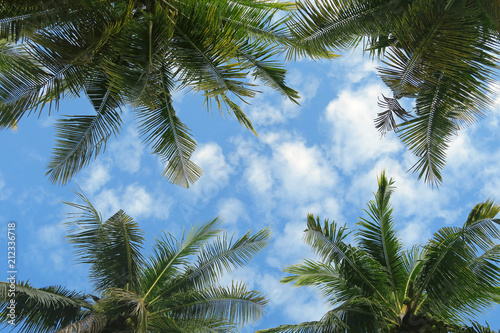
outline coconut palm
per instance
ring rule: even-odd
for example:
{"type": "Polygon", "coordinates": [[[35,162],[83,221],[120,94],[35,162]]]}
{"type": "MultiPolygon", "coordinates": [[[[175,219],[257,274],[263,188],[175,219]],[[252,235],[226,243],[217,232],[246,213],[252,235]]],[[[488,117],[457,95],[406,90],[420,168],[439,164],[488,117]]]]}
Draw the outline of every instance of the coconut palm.
{"type": "Polygon", "coordinates": [[[174,183],[188,186],[200,176],[202,170],[190,160],[196,144],[188,128],[176,115],[172,99],[174,92],[183,88],[202,93],[208,110],[217,109],[234,115],[241,124],[254,131],[251,123],[237,102],[246,102],[258,92],[255,85],[245,80],[250,73],[255,79],[281,93],[292,101],[297,103],[298,93],[285,84],[285,69],[277,57],[282,48],[294,48],[288,38],[285,23],[290,4],[272,0],[257,1],[241,0],[232,1],[224,0],[51,0],[6,0],[0,7],[0,128],[14,127],[25,115],[58,109],[60,100],[85,95],[95,109],[88,115],[68,115],[58,120],[55,125],[57,141],[48,167],[49,180],[65,184],[104,149],[109,138],[118,135],[122,122],[119,111],[125,107],[133,109],[140,134],[153,153],[159,155],[166,164],[164,175],[174,183]]]}
{"type": "MultiPolygon", "coordinates": [[[[318,332],[450,332],[459,331],[484,309],[500,300],[498,287],[500,280],[500,243],[499,220],[494,218],[500,210],[500,206],[489,200],[474,207],[462,227],[443,227],[423,246],[416,245],[409,249],[404,248],[396,232],[390,199],[394,189],[394,182],[383,173],[378,180],[379,187],[374,199],[368,203],[367,218],[361,218],[358,224],[359,228],[355,235],[356,245],[346,243],[349,232],[346,227],[327,220],[322,223],[311,215],[308,216],[304,239],[320,260],[305,259],[302,263],[290,266],[284,270],[289,275],[282,279],[282,283],[291,283],[295,286],[309,286],[318,289],[332,308],[319,320],[258,331],[262,333],[281,332],[293,333],[318,332]]],[[[479,331],[480,326],[470,327],[469,333],[479,331]]]]}
{"type": "MultiPolygon", "coordinates": [[[[249,232],[239,238],[229,237],[218,228],[220,221],[216,219],[184,231],[179,240],[167,232],[158,237],[148,258],[143,255],[143,233],[133,219],[121,210],[105,221],[85,197],[79,194],[84,204],[69,204],[80,211],[69,218],[69,240],[73,245],[78,262],[90,265],[89,276],[95,290],[93,294],[72,291],[60,286],[36,288],[25,282],[19,282],[16,286],[16,325],[20,332],[32,333],[56,332],[65,333],[84,332],[88,333],[107,332],[236,332],[240,326],[257,319],[262,315],[266,300],[258,292],[248,289],[244,283],[233,282],[231,286],[220,286],[218,282],[223,274],[248,263],[254,255],[267,245],[270,230],[264,229],[254,234],[249,232]]],[[[2,324],[8,327],[9,283],[1,282],[0,316],[2,324]]]]}
{"type": "Polygon", "coordinates": [[[387,110],[380,113],[375,121],[377,128],[384,134],[389,130],[397,130],[401,139],[419,159],[412,169],[431,184],[436,185],[442,182],[441,170],[445,165],[446,149],[460,127],[470,124],[482,116],[492,106],[493,80],[496,76],[500,49],[499,37],[500,25],[500,4],[494,0],[451,0],[447,1],[433,0],[326,0],[316,1],[304,0],[299,2],[299,13],[290,25],[297,43],[308,49],[341,49],[354,48],[361,44],[364,50],[383,59],[383,66],[378,69],[380,76],[393,93],[393,97],[384,97],[378,104],[387,110]],[[411,98],[414,102],[413,112],[407,112],[398,101],[402,98],[411,98]],[[398,125],[396,117],[401,119],[398,125]]]}

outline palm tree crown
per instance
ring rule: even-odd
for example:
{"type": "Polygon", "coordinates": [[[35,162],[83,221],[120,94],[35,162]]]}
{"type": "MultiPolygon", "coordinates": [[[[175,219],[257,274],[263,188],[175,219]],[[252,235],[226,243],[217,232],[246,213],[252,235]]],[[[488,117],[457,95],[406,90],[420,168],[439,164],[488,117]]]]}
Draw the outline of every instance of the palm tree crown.
{"type": "MultiPolygon", "coordinates": [[[[137,223],[121,210],[106,221],[102,221],[101,216],[84,196],[79,194],[85,204],[69,204],[81,211],[71,217],[68,223],[70,228],[69,240],[74,246],[78,262],[91,265],[89,274],[95,290],[93,295],[72,291],[60,286],[35,288],[25,281],[16,284],[16,326],[24,333],[43,333],[47,332],[72,333],[76,332],[97,333],[128,332],[132,333],[161,332],[189,333],[194,332],[238,332],[238,327],[261,317],[266,301],[258,292],[248,290],[245,284],[233,282],[231,286],[219,286],[218,282],[223,274],[248,263],[254,255],[267,245],[270,232],[266,228],[253,235],[249,232],[237,239],[233,237],[229,238],[217,228],[220,224],[218,218],[183,232],[180,240],[167,233],[157,238],[151,255],[146,259],[142,253],[143,237],[137,223]]],[[[0,281],[0,323],[7,325],[9,312],[8,283],[0,281]]]]}
{"type": "Polygon", "coordinates": [[[93,115],[70,115],[58,120],[55,126],[57,139],[47,173],[51,181],[65,183],[104,149],[108,138],[119,133],[121,124],[120,109],[126,106],[133,109],[139,130],[146,144],[167,163],[164,175],[173,183],[188,186],[200,176],[202,170],[189,160],[196,146],[188,128],[177,116],[172,104],[172,94],[178,89],[186,88],[203,94],[208,109],[213,105],[234,115],[242,125],[254,132],[251,122],[236,102],[246,101],[257,93],[256,86],[245,80],[249,74],[295,102],[298,98],[298,93],[285,84],[285,70],[276,57],[283,48],[294,48],[288,37],[285,23],[288,16],[280,14],[292,8],[290,4],[272,0],[255,1],[243,0],[51,0],[6,0],[0,7],[0,127],[14,127],[24,115],[45,110],[57,109],[62,98],[84,95],[89,99],[94,109],[93,115]]]}
{"type": "Polygon", "coordinates": [[[394,0],[326,0],[316,1],[304,0],[299,2],[299,13],[290,24],[296,43],[308,49],[342,49],[355,47],[362,43],[364,50],[383,59],[384,66],[378,69],[380,76],[394,94],[392,98],[384,96],[379,105],[387,109],[376,118],[376,127],[384,134],[389,130],[397,130],[401,139],[419,159],[413,169],[430,184],[437,185],[442,182],[441,169],[445,166],[446,150],[460,127],[472,123],[481,116],[491,107],[494,90],[494,80],[498,74],[500,18],[500,3],[495,0],[394,0]],[[408,112],[399,104],[399,99],[404,97],[414,99],[413,113],[408,112]],[[394,116],[401,118],[402,122],[398,125],[394,116]]]}
{"type": "MultiPolygon", "coordinates": [[[[355,236],[356,246],[344,242],[349,233],[346,227],[327,220],[322,224],[319,219],[309,215],[304,237],[320,260],[308,260],[284,269],[289,275],[282,279],[282,283],[291,283],[295,286],[312,286],[321,292],[332,308],[320,320],[259,331],[263,333],[280,332],[294,333],[319,332],[436,332],[461,332],[477,314],[487,307],[500,301],[498,286],[500,281],[500,243],[499,220],[494,218],[500,210],[500,206],[489,200],[474,207],[463,227],[443,227],[423,246],[415,246],[409,249],[404,248],[395,230],[390,201],[394,183],[383,172],[379,180],[379,187],[374,200],[368,203],[367,218],[360,218],[359,228],[355,236]]],[[[477,325],[467,328],[466,332],[476,332],[477,325]]]]}

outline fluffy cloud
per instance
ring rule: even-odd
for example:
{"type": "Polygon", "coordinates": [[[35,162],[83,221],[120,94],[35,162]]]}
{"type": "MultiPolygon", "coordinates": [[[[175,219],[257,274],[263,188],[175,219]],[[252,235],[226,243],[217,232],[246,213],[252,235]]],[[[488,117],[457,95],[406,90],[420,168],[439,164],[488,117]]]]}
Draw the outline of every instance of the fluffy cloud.
{"type": "Polygon", "coordinates": [[[102,158],[96,160],[91,164],[89,168],[83,170],[82,174],[78,178],[82,188],[85,192],[90,194],[94,193],[104,186],[111,178],[110,172],[112,165],[110,161],[102,158]]]}
{"type": "Polygon", "coordinates": [[[322,189],[329,189],[335,184],[337,176],[323,156],[321,150],[317,147],[307,147],[304,141],[287,141],[273,145],[273,163],[276,171],[276,175],[280,180],[287,197],[295,196],[299,200],[321,197],[322,189]]]}
{"type": "Polygon", "coordinates": [[[305,216],[303,220],[299,222],[287,222],[282,231],[274,230],[273,235],[274,241],[269,252],[267,259],[267,263],[271,266],[282,270],[285,266],[299,262],[303,258],[314,256],[308,245],[304,243],[302,239],[306,227],[305,216]]]}
{"type": "Polygon", "coordinates": [[[406,224],[402,230],[400,230],[399,235],[401,240],[406,247],[410,247],[417,244],[425,244],[432,236],[431,232],[427,223],[420,220],[418,221],[412,221],[406,224]]]}
{"type": "Polygon", "coordinates": [[[362,80],[364,81],[368,79],[373,81],[377,79],[375,75],[377,63],[369,59],[368,55],[362,52],[360,48],[354,52],[346,51],[341,57],[341,58],[331,62],[332,71],[330,71],[329,76],[335,78],[335,80],[343,79],[346,84],[350,85],[358,83],[362,80]],[[344,75],[338,75],[340,71],[344,75]]]}
{"type": "Polygon", "coordinates": [[[134,183],[126,186],[125,188],[120,187],[116,188],[108,188],[104,189],[92,198],[92,202],[101,214],[105,220],[121,209],[131,216],[135,219],[152,217],[163,220],[168,218],[171,205],[171,201],[162,194],[157,192],[151,193],[143,186],[134,183]]]}
{"type": "Polygon", "coordinates": [[[379,84],[374,85],[366,85],[361,87],[356,90],[345,90],[339,93],[338,97],[329,103],[326,109],[325,114],[328,130],[331,136],[331,158],[335,163],[339,167],[347,174],[351,174],[367,164],[386,154],[393,154],[401,151],[402,146],[398,139],[392,135],[382,138],[374,126],[373,119],[375,118],[377,109],[377,99],[381,93],[387,93],[387,89],[379,84]]]}
{"type": "Polygon", "coordinates": [[[198,214],[200,210],[207,206],[210,201],[217,196],[228,183],[230,175],[233,171],[231,166],[226,159],[220,146],[214,143],[208,143],[199,146],[193,155],[192,159],[194,163],[198,164],[203,170],[203,174],[197,182],[187,190],[182,191],[183,197],[180,203],[176,208],[183,218],[185,222],[189,222],[198,218],[198,214]]]}
{"type": "Polygon", "coordinates": [[[130,173],[134,173],[140,170],[142,156],[144,153],[145,146],[142,142],[136,129],[129,127],[119,136],[118,140],[111,142],[109,149],[113,156],[114,161],[117,167],[122,170],[130,173]]]}
{"type": "Polygon", "coordinates": [[[288,284],[284,285],[279,282],[284,274],[263,273],[258,281],[257,285],[268,297],[270,301],[267,311],[267,316],[273,316],[275,311],[285,316],[285,321],[279,324],[295,324],[307,321],[319,320],[329,309],[321,298],[309,288],[295,288],[288,284]]]}
{"type": "Polygon", "coordinates": [[[278,132],[266,132],[261,135],[259,142],[244,140],[240,138],[233,141],[237,146],[237,157],[233,156],[233,160],[238,161],[243,168],[245,185],[253,195],[260,208],[268,211],[278,209],[273,213],[279,213],[288,218],[295,217],[299,214],[304,217],[309,208],[314,207],[313,202],[319,202],[323,211],[332,211],[331,207],[326,207],[334,201],[326,202],[326,198],[332,199],[330,194],[338,183],[338,177],[334,169],[326,158],[322,149],[315,145],[308,145],[306,141],[298,135],[293,135],[284,131],[278,132]]]}
{"type": "Polygon", "coordinates": [[[228,224],[235,224],[241,219],[248,220],[249,218],[244,206],[243,202],[236,198],[232,197],[226,199],[220,200],[218,205],[219,209],[218,215],[228,224]]]}
{"type": "MultiPolygon", "coordinates": [[[[270,95],[270,88],[264,88],[264,93],[252,101],[252,105],[247,107],[245,111],[249,116],[253,124],[263,127],[286,123],[290,119],[296,118],[301,113],[301,107],[288,99],[281,96],[274,99],[272,103],[268,97],[270,95]],[[278,98],[282,99],[277,103],[278,98]]],[[[305,104],[316,95],[320,86],[321,80],[320,76],[305,74],[297,69],[293,69],[288,73],[287,80],[287,84],[299,92],[301,106],[305,104]]]]}

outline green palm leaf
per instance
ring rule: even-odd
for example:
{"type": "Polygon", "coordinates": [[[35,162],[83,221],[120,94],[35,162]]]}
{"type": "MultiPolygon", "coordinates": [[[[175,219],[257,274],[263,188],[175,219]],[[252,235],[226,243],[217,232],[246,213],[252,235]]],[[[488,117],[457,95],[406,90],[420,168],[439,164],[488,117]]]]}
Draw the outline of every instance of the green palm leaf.
{"type": "Polygon", "coordinates": [[[187,232],[184,230],[180,240],[169,234],[164,234],[163,238],[158,239],[153,248],[154,254],[146,264],[145,269],[146,274],[142,283],[142,287],[145,291],[144,298],[149,300],[152,303],[159,298],[161,294],[165,294],[166,290],[162,290],[162,286],[170,279],[178,274],[177,272],[187,263],[186,261],[189,256],[197,254],[205,243],[220,233],[221,230],[216,228],[222,223],[217,219],[206,222],[200,226],[193,227],[187,232]],[[152,299],[147,298],[151,294],[152,299]]]}
{"type": "Polygon", "coordinates": [[[478,205],[472,211],[463,228],[441,228],[427,244],[425,253],[424,262],[419,273],[415,278],[416,296],[415,301],[418,305],[425,291],[425,297],[432,298],[436,307],[443,306],[447,316],[453,316],[458,320],[466,320],[494,302],[493,290],[491,286],[499,282],[497,274],[492,281],[491,271],[488,267],[495,259],[497,248],[490,246],[500,239],[499,230],[494,226],[499,222],[494,217],[499,211],[499,206],[489,201],[478,205]],[[490,247],[484,255],[486,257],[477,257],[477,249],[485,250],[488,243],[490,247]]]}
{"type": "Polygon", "coordinates": [[[100,216],[92,205],[84,195],[76,193],[84,201],[84,205],[73,204],[69,205],[80,210],[80,214],[76,213],[72,214],[67,224],[70,228],[68,238],[71,244],[75,244],[75,254],[79,257],[77,262],[91,264],[90,275],[96,289],[100,291],[113,287],[128,289],[134,288],[138,283],[138,275],[142,262],[142,253],[143,233],[132,219],[121,210],[103,223],[100,216]]]}
{"type": "Polygon", "coordinates": [[[381,301],[386,301],[383,293],[386,283],[386,278],[381,265],[376,261],[365,253],[343,242],[343,240],[348,234],[345,227],[338,228],[335,222],[329,224],[327,219],[322,228],[318,217],[315,221],[313,215],[308,215],[307,223],[309,227],[305,230],[304,237],[305,241],[326,264],[333,264],[342,266],[342,274],[345,274],[344,278],[351,285],[356,285],[363,289],[368,295],[374,293],[379,297],[381,301]]]}
{"type": "Polygon", "coordinates": [[[191,270],[187,278],[195,283],[195,285],[202,286],[207,283],[217,282],[220,276],[225,272],[230,272],[235,268],[242,267],[249,263],[252,258],[264,248],[268,245],[270,234],[270,229],[262,229],[254,235],[248,232],[240,238],[233,241],[233,236],[229,241],[226,233],[214,239],[212,243],[208,244],[202,248],[199,252],[196,265],[191,270]]]}
{"type": "Polygon", "coordinates": [[[89,89],[87,92],[92,101],[96,103],[96,109],[97,115],[85,116],[68,116],[67,118],[58,120],[55,126],[57,139],[52,158],[49,163],[47,173],[51,181],[65,183],[79,170],[90,163],[90,161],[100,153],[101,149],[104,150],[109,136],[118,134],[121,123],[121,119],[117,109],[121,104],[114,99],[109,90],[94,91],[89,89]]]}
{"type": "Polygon", "coordinates": [[[196,147],[196,143],[190,134],[186,125],[182,123],[177,116],[173,107],[171,97],[168,92],[164,92],[158,108],[153,110],[143,109],[136,113],[136,117],[140,123],[140,132],[145,138],[145,142],[151,146],[153,153],[158,154],[166,165],[163,175],[173,183],[187,187],[194,182],[200,177],[202,172],[201,168],[192,162],[190,158],[196,147]]]}
{"type": "MultiPolygon", "coordinates": [[[[15,284],[16,295],[15,298],[15,308],[16,322],[20,323],[20,328],[23,332],[32,333],[38,332],[40,333],[51,332],[62,328],[74,321],[82,320],[90,315],[91,304],[86,301],[87,296],[78,292],[72,291],[60,286],[54,286],[43,288],[32,288],[28,282],[20,282],[15,284]]],[[[1,293],[0,310],[0,321],[6,326],[9,319],[8,315],[10,312],[8,308],[11,297],[9,297],[10,283],[6,282],[0,282],[1,293]]]]}
{"type": "Polygon", "coordinates": [[[357,234],[359,241],[359,247],[365,251],[381,265],[385,269],[388,281],[391,287],[396,306],[400,307],[399,300],[404,291],[407,279],[405,272],[402,268],[403,263],[402,254],[403,247],[394,228],[394,223],[390,201],[391,196],[394,189],[393,185],[395,181],[386,178],[384,171],[378,180],[378,190],[375,196],[375,200],[368,203],[368,210],[364,210],[370,215],[370,220],[362,218],[359,223],[360,229],[357,234]]]}
{"type": "MultiPolygon", "coordinates": [[[[170,301],[168,306],[163,306],[164,310],[159,311],[152,314],[153,318],[160,316],[164,313],[168,312],[170,317],[182,319],[186,317],[202,319],[219,318],[219,320],[234,323],[239,325],[243,325],[251,321],[256,322],[264,313],[263,307],[268,303],[260,293],[253,291],[249,291],[244,284],[234,283],[229,287],[209,287],[199,291],[194,291],[190,293],[184,293],[177,295],[174,305],[170,301]]],[[[160,300],[157,306],[162,306],[160,300]]]]}
{"type": "Polygon", "coordinates": [[[289,274],[280,282],[317,288],[332,308],[320,321],[308,322],[295,325],[285,325],[270,329],[259,331],[263,333],[280,332],[290,333],[323,332],[476,332],[488,332],[488,328],[467,324],[488,307],[499,302],[500,264],[500,221],[494,217],[500,212],[500,205],[489,200],[474,207],[463,227],[445,227],[438,230],[425,246],[415,246],[405,251],[397,238],[390,199],[394,189],[392,179],[387,179],[384,171],[378,180],[379,187],[374,200],[369,202],[367,212],[370,218],[358,222],[357,245],[346,244],[347,230],[327,221],[322,226],[319,220],[308,214],[304,239],[322,261],[305,260],[301,263],[287,267],[284,271],[289,274]]]}

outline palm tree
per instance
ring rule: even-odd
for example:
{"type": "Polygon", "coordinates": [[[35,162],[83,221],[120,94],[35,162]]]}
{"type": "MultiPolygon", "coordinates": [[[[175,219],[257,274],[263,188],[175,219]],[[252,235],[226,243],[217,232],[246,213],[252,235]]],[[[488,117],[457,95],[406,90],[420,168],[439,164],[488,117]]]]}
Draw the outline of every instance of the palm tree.
{"type": "MultiPolygon", "coordinates": [[[[341,49],[354,48],[363,43],[364,50],[383,59],[384,66],[378,69],[380,77],[392,91],[394,97],[384,97],[378,104],[387,110],[380,113],[374,123],[383,135],[389,130],[399,131],[399,137],[419,159],[412,169],[432,185],[439,185],[442,181],[441,171],[445,164],[447,147],[461,126],[471,124],[483,115],[491,105],[499,58],[500,6],[496,0],[473,1],[469,0],[326,0],[316,1],[304,0],[299,3],[299,13],[290,24],[296,43],[308,49],[341,49]],[[413,113],[407,112],[399,103],[400,98],[410,98],[414,100],[413,113]],[[398,125],[395,116],[402,120],[398,125]]],[[[290,56],[301,53],[297,52],[290,52],[290,56]]]]}
{"type": "Polygon", "coordinates": [[[48,168],[49,180],[65,184],[103,150],[109,137],[118,135],[121,124],[120,110],[125,107],[133,109],[139,130],[145,143],[167,163],[164,174],[170,181],[187,187],[201,175],[201,169],[190,160],[196,144],[188,128],[177,116],[173,106],[172,95],[176,90],[185,88],[202,93],[208,110],[212,110],[212,103],[221,113],[225,110],[236,117],[241,124],[255,132],[250,121],[236,102],[246,102],[257,93],[256,85],[246,81],[248,74],[297,103],[298,93],[285,84],[286,71],[277,57],[283,48],[296,48],[288,37],[285,23],[292,4],[271,0],[256,1],[242,0],[51,0],[6,0],[0,7],[0,128],[15,127],[19,120],[28,114],[57,109],[61,100],[66,97],[72,98],[84,95],[89,99],[94,109],[92,115],[68,115],[55,123],[57,141],[48,168]]]}
{"type": "MultiPolygon", "coordinates": [[[[133,219],[121,210],[105,221],[85,197],[79,194],[84,204],[69,203],[80,211],[69,217],[69,240],[74,246],[78,262],[90,265],[89,277],[95,289],[94,294],[87,294],[56,286],[36,288],[25,282],[16,284],[16,326],[24,333],[39,333],[52,332],[65,333],[84,332],[89,333],[138,332],[237,332],[239,326],[258,319],[263,313],[263,308],[267,302],[261,294],[247,289],[246,284],[233,282],[232,286],[219,286],[218,282],[223,274],[248,263],[254,255],[267,245],[270,232],[266,228],[252,235],[250,231],[239,238],[229,237],[218,228],[220,221],[216,219],[184,231],[179,240],[167,232],[157,238],[151,254],[146,260],[142,253],[143,233],[133,219]]],[[[0,321],[7,327],[9,318],[9,283],[1,281],[0,321]]]]}
{"type": "MultiPolygon", "coordinates": [[[[368,203],[367,218],[360,218],[359,229],[355,235],[356,245],[345,243],[349,233],[347,228],[327,220],[322,224],[318,218],[308,215],[304,239],[318,257],[318,261],[306,259],[302,263],[290,266],[284,270],[289,275],[282,279],[282,283],[291,283],[295,286],[309,286],[319,290],[331,308],[320,320],[293,325],[286,325],[259,331],[260,333],[283,332],[291,333],[322,332],[421,332],[461,332],[466,324],[485,308],[500,301],[499,285],[500,279],[500,243],[499,220],[494,218],[500,210],[500,206],[489,200],[474,207],[462,227],[444,227],[437,231],[425,245],[405,249],[398,238],[390,202],[394,182],[383,173],[378,180],[379,187],[374,199],[368,203]]],[[[470,328],[469,332],[478,332],[480,326],[470,328]]]]}

